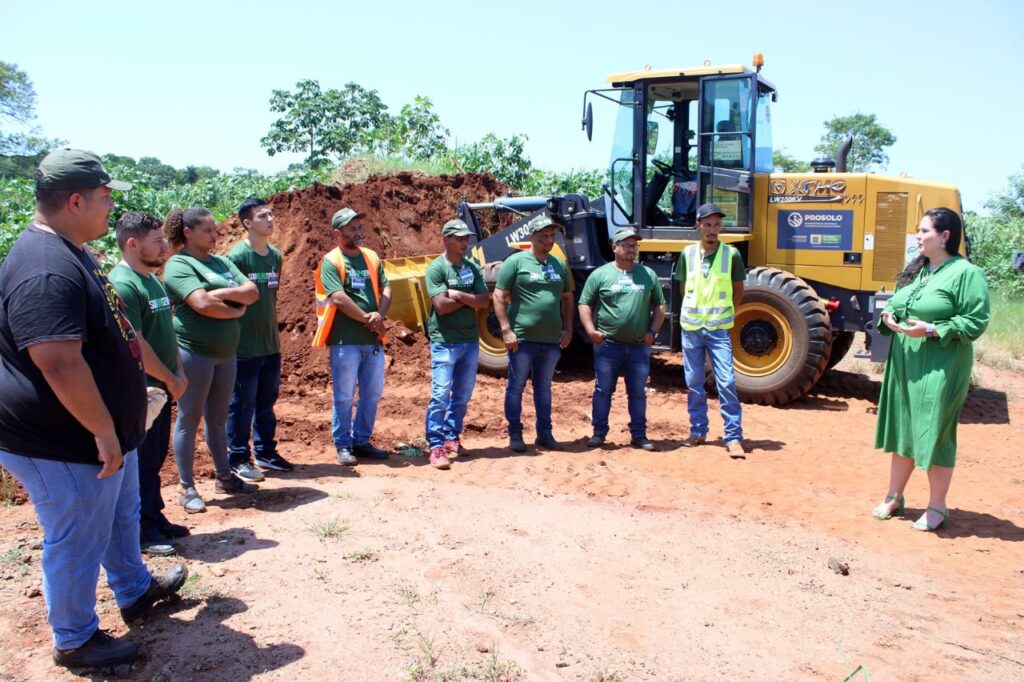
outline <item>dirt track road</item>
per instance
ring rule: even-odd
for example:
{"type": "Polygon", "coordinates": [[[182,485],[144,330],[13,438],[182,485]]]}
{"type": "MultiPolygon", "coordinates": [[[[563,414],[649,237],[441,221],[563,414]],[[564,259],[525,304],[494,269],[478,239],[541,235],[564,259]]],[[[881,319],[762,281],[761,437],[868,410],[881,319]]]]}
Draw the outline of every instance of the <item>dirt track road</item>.
{"type": "MultiPolygon", "coordinates": [[[[193,527],[181,550],[198,578],[176,604],[164,606],[131,636],[145,641],[146,654],[127,675],[132,679],[389,679],[683,680],[687,679],[843,679],[860,665],[876,680],[1018,680],[1024,671],[1024,376],[978,370],[984,387],[969,396],[960,431],[960,458],[950,498],[952,528],[935,534],[913,532],[909,525],[926,504],[926,479],[918,472],[908,490],[909,520],[875,521],[868,514],[885,490],[888,458],[870,449],[879,377],[844,371],[831,372],[812,395],[783,409],[745,406],[744,427],[753,449],[745,460],[730,460],[718,441],[692,451],[678,447],[686,432],[685,395],[680,392],[678,358],[660,359],[649,401],[650,434],[661,450],[650,454],[629,448],[622,388],[612,410],[612,448],[585,450],[592,379],[584,365],[560,369],[555,386],[556,432],[570,451],[509,456],[501,430],[502,382],[481,376],[467,422],[466,444],[473,452],[444,473],[396,454],[389,462],[342,469],[329,446],[329,404],[323,387],[293,376],[280,406],[283,453],[301,465],[291,474],[273,476],[252,499],[217,497],[207,479],[199,490],[211,502],[208,514],[186,517],[175,505],[173,488],[164,489],[171,518],[193,527]],[[833,558],[850,565],[846,577],[829,569],[833,558]]],[[[5,554],[0,574],[0,679],[69,679],[51,665],[43,599],[29,595],[40,585],[38,531],[28,505],[0,511],[5,554]]],[[[427,386],[412,354],[391,367],[378,423],[379,443],[390,445],[421,433],[427,386]]],[[[105,586],[100,601],[102,626],[126,633],[105,586]]],[[[712,413],[712,437],[720,436],[720,420],[712,413]]]]}

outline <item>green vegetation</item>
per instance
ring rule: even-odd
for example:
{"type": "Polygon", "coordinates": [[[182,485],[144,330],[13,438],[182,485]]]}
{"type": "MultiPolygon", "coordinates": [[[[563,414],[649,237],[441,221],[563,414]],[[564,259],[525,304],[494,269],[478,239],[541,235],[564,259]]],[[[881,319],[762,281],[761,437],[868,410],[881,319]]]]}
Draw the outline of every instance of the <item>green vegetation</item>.
{"type": "Polygon", "coordinates": [[[991,320],[988,328],[975,345],[975,356],[978,361],[996,369],[1009,369],[1020,370],[1024,369],[1024,302],[1003,291],[991,291],[991,320]]]}
{"type": "Polygon", "coordinates": [[[350,526],[342,521],[338,516],[327,520],[317,520],[308,525],[306,529],[316,535],[321,542],[325,542],[328,540],[335,540],[340,538],[349,530],[350,526]]]}
{"type": "Polygon", "coordinates": [[[853,136],[853,143],[847,161],[847,171],[852,172],[863,172],[886,167],[890,159],[884,150],[896,142],[896,136],[884,126],[877,122],[876,115],[857,113],[846,116],[836,117],[824,123],[826,132],[814,149],[818,154],[835,159],[839,147],[847,136],[853,136]]]}

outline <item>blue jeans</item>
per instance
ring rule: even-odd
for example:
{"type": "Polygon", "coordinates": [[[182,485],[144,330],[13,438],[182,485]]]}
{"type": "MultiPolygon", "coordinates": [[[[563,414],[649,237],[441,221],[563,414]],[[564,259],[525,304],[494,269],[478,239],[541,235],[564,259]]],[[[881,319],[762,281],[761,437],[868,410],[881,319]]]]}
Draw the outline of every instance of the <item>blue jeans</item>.
{"type": "Polygon", "coordinates": [[[279,353],[251,358],[238,358],[234,389],[229,406],[227,429],[229,449],[229,460],[232,467],[248,462],[250,457],[249,440],[251,431],[254,453],[258,456],[266,456],[276,452],[276,417],[273,410],[279,394],[280,382],[281,357],[279,353]]]}
{"type": "Polygon", "coordinates": [[[724,424],[725,443],[742,441],[741,408],[736,388],[731,341],[728,330],[713,330],[700,329],[696,331],[683,330],[681,337],[684,361],[684,372],[688,393],[688,409],[690,421],[690,434],[706,438],[708,431],[707,400],[705,386],[705,356],[710,355],[712,368],[715,378],[720,404],[720,410],[724,424]]]}
{"type": "Polygon", "coordinates": [[[205,438],[217,476],[223,478],[231,474],[228,460],[226,426],[228,407],[235,380],[236,360],[234,356],[227,358],[214,358],[191,352],[181,347],[180,354],[184,373],[188,381],[188,386],[178,402],[178,414],[173,433],[173,447],[181,485],[186,488],[194,486],[193,469],[195,454],[195,441],[201,417],[205,422],[205,438]]]}
{"type": "Polygon", "coordinates": [[[431,448],[442,446],[444,442],[458,439],[463,429],[463,421],[475,386],[479,349],[478,342],[454,343],[432,342],[430,346],[431,356],[432,388],[426,414],[425,430],[428,443],[431,448]]]}
{"type": "Polygon", "coordinates": [[[364,445],[369,443],[373,431],[378,404],[383,392],[385,368],[385,357],[381,345],[333,345],[329,347],[333,394],[332,437],[336,448],[349,448],[355,445],[364,445]],[[351,415],[358,383],[359,397],[354,423],[351,415]]]}
{"type": "Polygon", "coordinates": [[[164,542],[164,537],[161,529],[169,523],[162,511],[165,506],[161,494],[160,471],[168,453],[171,424],[171,401],[168,400],[146,434],[144,442],[138,447],[138,470],[140,503],[141,507],[140,530],[141,539],[145,542],[164,542]]]}
{"type": "Polygon", "coordinates": [[[107,478],[98,479],[99,465],[64,462],[28,457],[0,451],[0,465],[14,476],[28,492],[44,534],[42,558],[43,588],[55,645],[58,649],[74,649],[85,643],[98,628],[99,620],[95,611],[97,581],[101,564],[119,607],[130,606],[145,593],[151,583],[151,576],[141,557],[139,528],[138,457],[134,450],[124,455],[124,467],[107,478]]]}
{"type": "Polygon", "coordinates": [[[624,373],[630,421],[629,428],[633,439],[646,438],[646,386],[650,368],[651,348],[645,344],[623,344],[606,339],[602,344],[593,346],[594,365],[596,379],[592,402],[592,414],[593,434],[602,436],[607,435],[609,428],[608,420],[611,406],[611,401],[619,376],[624,373]]]}
{"type": "Polygon", "coordinates": [[[556,365],[560,357],[561,351],[557,343],[550,343],[519,341],[519,350],[509,353],[508,380],[504,402],[505,417],[508,423],[508,436],[521,436],[523,429],[521,418],[522,410],[522,396],[527,379],[531,380],[536,417],[536,436],[552,437],[551,408],[552,404],[551,383],[556,365]]]}

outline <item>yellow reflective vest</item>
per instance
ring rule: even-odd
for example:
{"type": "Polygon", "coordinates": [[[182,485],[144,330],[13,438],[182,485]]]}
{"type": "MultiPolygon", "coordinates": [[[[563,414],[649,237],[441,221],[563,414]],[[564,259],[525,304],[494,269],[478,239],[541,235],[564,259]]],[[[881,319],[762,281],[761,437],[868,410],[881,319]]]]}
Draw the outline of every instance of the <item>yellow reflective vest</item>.
{"type": "Polygon", "coordinates": [[[702,266],[703,250],[699,243],[687,247],[680,256],[686,258],[686,276],[684,292],[679,321],[682,329],[688,331],[695,331],[703,328],[709,330],[729,329],[733,326],[735,314],[733,303],[732,258],[734,247],[721,243],[711,264],[707,277],[703,273],[702,266]]]}

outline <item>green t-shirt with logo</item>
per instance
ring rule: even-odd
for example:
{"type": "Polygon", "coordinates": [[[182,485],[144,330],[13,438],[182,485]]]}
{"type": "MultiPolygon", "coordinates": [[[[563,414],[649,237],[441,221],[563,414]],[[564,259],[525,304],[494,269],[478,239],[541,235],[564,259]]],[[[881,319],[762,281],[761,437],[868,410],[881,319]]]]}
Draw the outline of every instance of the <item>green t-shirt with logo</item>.
{"type": "Polygon", "coordinates": [[[184,253],[178,253],[169,258],[164,271],[164,282],[174,306],[174,329],[179,345],[190,352],[220,359],[233,356],[238,345],[240,333],[239,319],[216,319],[202,315],[191,308],[186,302],[187,297],[196,290],[202,289],[208,292],[242,285],[248,280],[229,259],[211,254],[205,262],[184,253]]]}
{"type": "Polygon", "coordinates": [[[275,247],[269,244],[266,255],[261,255],[254,251],[248,241],[244,240],[233,247],[226,257],[249,279],[256,284],[261,298],[249,306],[240,321],[240,338],[236,353],[238,358],[253,358],[280,353],[280,343],[276,309],[282,259],[282,253],[275,247]]]}
{"type": "Polygon", "coordinates": [[[512,255],[504,261],[499,271],[496,288],[511,293],[511,303],[508,314],[511,327],[519,340],[558,344],[563,327],[561,300],[563,293],[571,293],[571,284],[566,267],[560,259],[550,254],[544,261],[540,261],[529,251],[522,251],[512,255]]]}
{"type": "MultiPolygon", "coordinates": [[[[173,326],[170,299],[161,281],[153,274],[140,274],[122,261],[108,273],[107,277],[124,303],[126,314],[131,324],[151,347],[161,362],[172,372],[178,372],[178,346],[173,326]]],[[[147,374],[147,386],[167,389],[164,383],[147,374]]]]}
{"type": "MultiPolygon", "coordinates": [[[[429,264],[425,277],[428,297],[432,299],[439,294],[444,294],[450,289],[473,294],[485,293],[487,289],[479,266],[471,260],[463,258],[458,267],[451,264],[443,254],[429,264]]],[[[432,307],[429,318],[430,341],[442,343],[476,343],[479,339],[476,309],[463,305],[456,310],[442,316],[432,307]]]]}
{"type": "Polygon", "coordinates": [[[664,304],[664,295],[656,274],[646,266],[635,264],[630,272],[623,272],[612,262],[598,268],[588,277],[578,303],[592,307],[595,327],[609,339],[618,343],[629,344],[643,343],[643,337],[650,329],[652,308],[664,304]]]}
{"type": "MultiPolygon", "coordinates": [[[[336,267],[326,257],[323,261],[320,274],[322,287],[328,296],[337,291],[343,291],[364,313],[377,312],[378,308],[365,259],[361,253],[351,256],[341,252],[345,268],[345,279],[343,283],[336,267]]],[[[371,345],[380,343],[379,337],[362,324],[337,310],[327,341],[327,345],[371,345]]],[[[378,265],[379,286],[381,293],[389,285],[382,262],[378,265]]]]}

